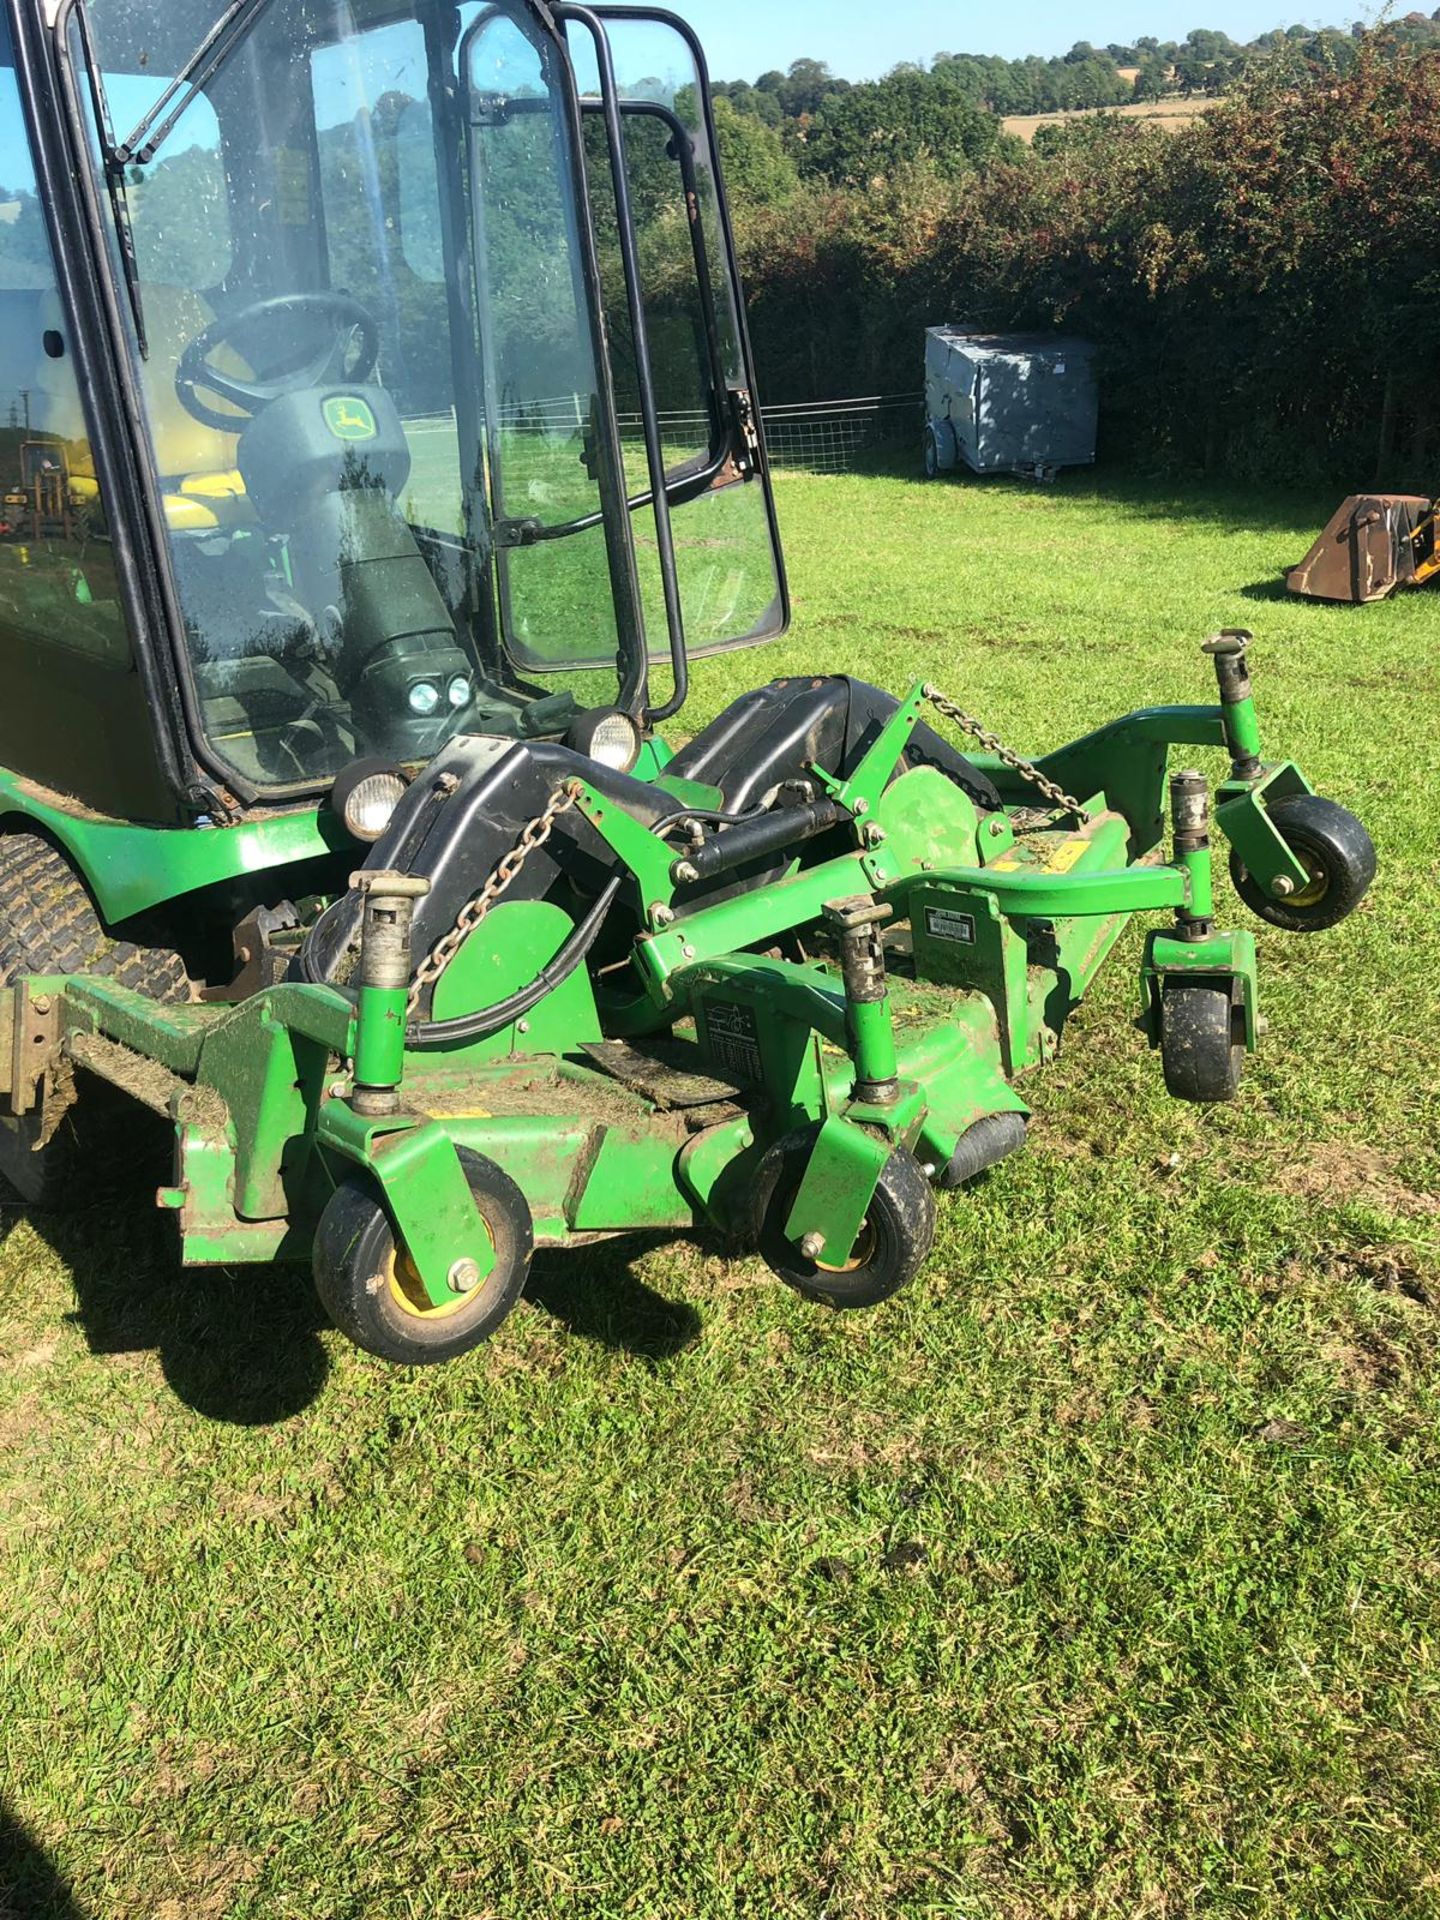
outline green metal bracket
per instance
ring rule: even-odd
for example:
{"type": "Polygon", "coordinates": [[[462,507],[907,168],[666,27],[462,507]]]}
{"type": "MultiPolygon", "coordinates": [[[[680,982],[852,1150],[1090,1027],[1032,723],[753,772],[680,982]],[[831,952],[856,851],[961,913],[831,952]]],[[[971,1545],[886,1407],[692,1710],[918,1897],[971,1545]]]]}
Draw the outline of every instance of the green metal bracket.
{"type": "Polygon", "coordinates": [[[633,777],[641,782],[654,783],[659,779],[675,756],[675,750],[663,735],[655,732],[644,740],[635,766],[632,770],[633,777]]]}
{"type": "Polygon", "coordinates": [[[924,681],[915,684],[893,713],[857,766],[845,780],[836,780],[814,766],[810,770],[832,797],[858,817],[869,815],[879,804],[894,777],[926,704],[924,681]]]}
{"type": "Polygon", "coordinates": [[[979,858],[982,864],[991,866],[1014,848],[1016,843],[1015,826],[1007,813],[993,814],[980,828],[977,835],[979,858]]]}
{"type": "Polygon", "coordinates": [[[687,981],[687,991],[693,983],[698,1040],[707,1058],[720,1070],[743,1084],[763,1089],[780,1127],[822,1117],[828,1109],[825,1075],[815,1038],[849,1057],[845,999],[825,972],[759,956],[739,954],[699,969],[687,981]]]}
{"type": "MultiPolygon", "coordinates": [[[[434,989],[433,1018],[442,1021],[460,1018],[478,1008],[496,1004],[527,985],[557,954],[574,929],[574,917],[554,903],[502,900],[478,929],[467,939],[434,989]]],[[[474,1061],[500,1058],[513,1053],[560,1055],[602,1037],[589,971],[581,966],[520,1020],[479,1042],[455,1043],[445,1052],[474,1061]]]]}
{"type": "Polygon", "coordinates": [[[892,858],[850,855],[798,874],[791,881],[696,912],[681,927],[640,940],[635,959],[654,999],[662,1003],[673,1000],[679,983],[674,977],[694,965],[713,961],[818,918],[827,900],[858,891],[857,866],[878,893],[907,912],[909,891],[923,883],[974,888],[993,893],[1004,912],[1025,917],[1102,916],[1173,909],[1189,903],[1188,876],[1170,865],[1070,874],[957,867],[900,875],[892,858]]]}
{"type": "Polygon", "coordinates": [[[1247,1050],[1254,1052],[1258,1043],[1258,969],[1254,936],[1247,931],[1215,934],[1202,941],[1188,942],[1171,933],[1157,930],[1148,935],[1140,968],[1141,1020],[1152,1047],[1160,1045],[1160,1002],[1167,977],[1209,978],[1219,985],[1239,980],[1242,989],[1247,1050]]]}
{"type": "Polygon", "coordinates": [[[248,1221],[238,1218],[231,1200],[236,1159],[226,1133],[201,1120],[186,1118],[183,1110],[177,1122],[176,1149],[177,1185],[160,1188],[155,1198],[161,1209],[178,1213],[184,1261],[193,1265],[223,1265],[270,1261],[301,1255],[309,1239],[308,1224],[289,1219],[248,1221]]]}
{"type": "Polygon", "coordinates": [[[331,1098],[321,1108],[316,1137],[322,1148],[367,1170],[379,1184],[398,1237],[411,1258],[428,1298],[437,1306],[454,1305],[495,1269],[495,1248],[481,1221],[453,1140],[442,1123],[401,1115],[377,1120],[358,1115],[346,1101],[331,1098]],[[454,1287],[451,1278],[460,1262],[475,1263],[466,1289],[454,1287]]]}
{"type": "Polygon", "coordinates": [[[881,1107],[856,1100],[844,1102],[839,1115],[849,1122],[879,1131],[896,1143],[911,1145],[919,1135],[929,1115],[929,1098],[926,1089],[919,1081],[901,1078],[898,1083],[898,1097],[893,1104],[881,1107]]]}
{"type": "Polygon", "coordinates": [[[676,892],[670,871],[676,856],[660,837],[627,813],[622,807],[579,780],[575,781],[577,809],[637,881],[650,925],[664,924],[664,913],[657,914],[657,909],[668,910],[676,892]]]}
{"type": "Polygon", "coordinates": [[[1312,876],[1289,848],[1269,815],[1268,803],[1277,799],[1314,792],[1295,764],[1287,762],[1264,767],[1254,781],[1230,779],[1218,789],[1215,821],[1244,865],[1268,893],[1274,891],[1276,881],[1286,876],[1297,889],[1309,886],[1312,876]]]}
{"type": "Polygon", "coordinates": [[[1028,953],[1026,937],[1007,920],[996,897],[982,890],[925,885],[912,890],[908,901],[917,970],[922,978],[959,987],[974,987],[986,994],[995,1009],[1005,1072],[1018,1073],[1026,1063],[1029,1030],[1028,953]]]}
{"type": "Polygon", "coordinates": [[[843,1118],[832,1116],[823,1122],[786,1224],[785,1235],[799,1246],[814,1236],[822,1245],[817,1257],[829,1266],[840,1266],[850,1258],[870,1208],[881,1175],[893,1152],[893,1142],[887,1138],[879,1139],[843,1118]]]}

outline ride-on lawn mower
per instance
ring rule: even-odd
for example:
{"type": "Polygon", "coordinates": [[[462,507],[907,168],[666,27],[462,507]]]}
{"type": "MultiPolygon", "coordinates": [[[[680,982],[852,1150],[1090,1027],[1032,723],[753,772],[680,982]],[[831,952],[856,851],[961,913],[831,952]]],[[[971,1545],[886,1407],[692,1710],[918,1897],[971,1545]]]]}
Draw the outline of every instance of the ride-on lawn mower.
{"type": "Polygon", "coordinates": [[[526,0],[239,0],[207,9],[135,0],[5,0],[0,111],[31,157],[0,225],[0,362],[24,398],[14,437],[52,448],[70,508],[0,548],[0,1035],[5,1169],[31,1201],[64,1204],[88,1177],[95,1119],[132,1100],[174,1125],[175,1176],[159,1195],[193,1264],[310,1257],[324,1305],[353,1341],[396,1362],[436,1362],[494,1331],[522,1291],[532,1250],[637,1229],[727,1228],[801,1292],[843,1307],[880,1302],[917,1273],[932,1243],[935,1189],[962,1186],[1023,1142],[1027,1107],[1015,1083],[1045,1059],[1132,914],[1160,913],[1141,965],[1143,1025],[1177,1097],[1228,1099],[1257,1030],[1254,938],[1214,925],[1207,781],[1166,767],[1171,747],[1222,749],[1230,763],[1214,806],[1243,898],[1262,919],[1297,932],[1332,926],[1359,903],[1375,868],[1365,830],[1286,763],[1263,760],[1242,633],[1212,639],[1218,702],[1137,712],[1031,764],[928,684],[895,697],[839,675],[777,681],[739,700],[678,752],[665,742],[695,655],[780,634],[788,608],[703,65],[687,28],[664,14],[526,0]]]}

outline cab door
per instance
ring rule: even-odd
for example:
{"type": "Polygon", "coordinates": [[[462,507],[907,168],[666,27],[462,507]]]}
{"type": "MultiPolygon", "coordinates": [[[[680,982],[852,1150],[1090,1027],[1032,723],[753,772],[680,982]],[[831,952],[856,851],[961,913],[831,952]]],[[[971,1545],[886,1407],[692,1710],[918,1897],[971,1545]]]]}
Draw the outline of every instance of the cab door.
{"type": "Polygon", "coordinates": [[[61,299],[52,246],[20,92],[10,25],[0,9],[0,127],[4,128],[5,175],[0,195],[0,686],[0,769],[122,817],[164,819],[174,812],[174,798],[161,774],[150,707],[136,664],[115,543],[103,500],[76,367],[75,337],[61,299]]]}
{"type": "Polygon", "coordinates": [[[645,614],[654,661],[670,654],[656,496],[645,449],[642,349],[647,352],[663,456],[665,501],[671,526],[685,654],[690,658],[776,639],[789,625],[789,601],[752,359],[703,52],[685,24],[656,10],[560,7],[579,87],[587,162],[645,614]],[[639,322],[627,294],[606,97],[613,90],[639,272],[639,322]]]}

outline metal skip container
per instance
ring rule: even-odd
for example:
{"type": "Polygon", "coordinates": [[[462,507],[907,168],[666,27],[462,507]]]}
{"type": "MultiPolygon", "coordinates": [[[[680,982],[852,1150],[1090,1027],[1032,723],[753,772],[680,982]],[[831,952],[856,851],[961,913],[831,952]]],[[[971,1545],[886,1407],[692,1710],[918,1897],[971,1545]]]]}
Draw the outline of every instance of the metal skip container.
{"type": "Polygon", "coordinates": [[[1006,473],[1049,480],[1062,468],[1095,463],[1099,398],[1091,344],[1072,337],[1037,334],[992,334],[957,324],[927,329],[925,461],[930,477],[963,467],[978,474],[1006,473]]]}

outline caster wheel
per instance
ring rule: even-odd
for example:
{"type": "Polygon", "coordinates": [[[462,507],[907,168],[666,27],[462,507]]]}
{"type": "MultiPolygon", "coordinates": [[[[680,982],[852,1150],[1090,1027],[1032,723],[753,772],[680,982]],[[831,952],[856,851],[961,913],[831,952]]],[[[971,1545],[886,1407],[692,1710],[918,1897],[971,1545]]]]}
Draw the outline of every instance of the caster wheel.
{"type": "Polygon", "coordinates": [[[927,426],[925,430],[924,443],[924,471],[927,479],[934,480],[938,478],[941,471],[938,441],[933,427],[927,426]]]}
{"type": "Polygon", "coordinates": [[[520,1189],[499,1167],[479,1154],[461,1148],[459,1153],[483,1226],[495,1249],[496,1263],[488,1278],[472,1293],[453,1305],[432,1305],[406,1252],[397,1246],[393,1226],[374,1186],[359,1173],[339,1186],[326,1205],[316,1232],[313,1257],[315,1285],[322,1303],[338,1329],[363,1350],[396,1364],[414,1366],[438,1364],[464,1354],[491,1336],[508,1316],[523,1292],[533,1249],[532,1217],[520,1189]]]}
{"type": "Polygon", "coordinates": [[[756,1237],[761,1256],[777,1276],[806,1297],[837,1308],[868,1308],[890,1298],[914,1277],[931,1251],[935,1227],[935,1204],[929,1181],[911,1152],[898,1147],[885,1167],[851,1259],[839,1267],[806,1259],[784,1230],[817,1135],[813,1128],[782,1138],[767,1152],[758,1169],[755,1209],[756,1237]]]}
{"type": "Polygon", "coordinates": [[[1160,1010],[1162,1063],[1166,1088],[1173,1097],[1200,1104],[1222,1103],[1236,1098],[1246,1056],[1243,1006],[1236,1004],[1229,989],[1208,984],[1169,982],[1164,989],[1160,1010]]]}
{"type": "Polygon", "coordinates": [[[1268,895],[1233,852],[1230,864],[1232,880],[1242,900],[1259,918],[1280,929],[1301,933],[1320,931],[1337,925],[1356,909],[1368,891],[1377,870],[1377,855],[1367,829],[1349,810],[1320,796],[1300,795],[1277,800],[1268,811],[1275,826],[1310,874],[1310,884],[1283,899],[1268,895]]]}

